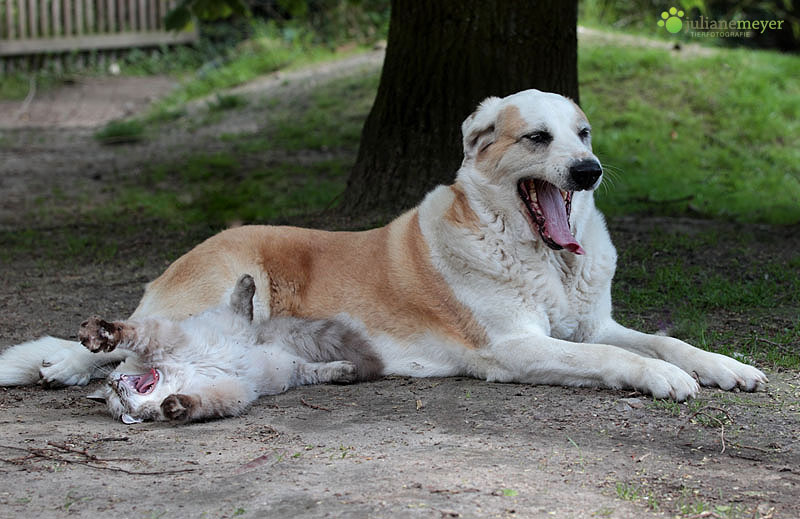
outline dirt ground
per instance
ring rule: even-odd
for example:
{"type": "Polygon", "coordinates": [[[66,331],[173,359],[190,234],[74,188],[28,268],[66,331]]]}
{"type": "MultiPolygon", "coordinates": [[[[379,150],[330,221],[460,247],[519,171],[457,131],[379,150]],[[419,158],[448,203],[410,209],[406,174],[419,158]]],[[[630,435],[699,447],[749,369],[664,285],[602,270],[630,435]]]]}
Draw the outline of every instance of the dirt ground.
{"type": "MultiPolygon", "coordinates": [[[[245,416],[184,426],[156,423],[127,426],[112,420],[99,405],[84,398],[96,385],[58,390],[33,387],[0,389],[0,517],[94,517],[100,514],[123,518],[230,517],[723,517],[800,518],[800,375],[767,370],[771,381],[768,391],[756,394],[728,393],[705,388],[695,405],[667,406],[632,392],[490,383],[464,378],[430,379],[392,378],[349,386],[312,386],[259,400],[245,416]]],[[[28,258],[10,255],[0,269],[0,348],[45,334],[74,338],[78,323],[88,315],[124,316],[134,309],[144,284],[165,268],[164,250],[202,237],[168,235],[145,226],[114,259],[99,266],[35,253],[28,258]]],[[[62,119],[27,128],[0,128],[0,230],[24,230],[37,225],[29,215],[33,200],[53,191],[43,189],[55,182],[66,190],[91,190],[94,182],[125,174],[126,166],[158,150],[102,148],[92,140],[90,128],[62,131],[62,119]]],[[[619,247],[642,240],[655,225],[655,220],[643,218],[611,221],[612,234],[619,247]]],[[[800,231],[782,230],[782,239],[762,244],[764,255],[800,249],[800,231]]],[[[730,231],[732,224],[683,220],[675,224],[730,231]]],[[[184,145],[203,146],[203,139],[194,134],[184,145]]],[[[280,78],[281,88],[292,88],[291,79],[280,78]]],[[[56,240],[61,230],[56,226],[47,230],[56,240]]]]}

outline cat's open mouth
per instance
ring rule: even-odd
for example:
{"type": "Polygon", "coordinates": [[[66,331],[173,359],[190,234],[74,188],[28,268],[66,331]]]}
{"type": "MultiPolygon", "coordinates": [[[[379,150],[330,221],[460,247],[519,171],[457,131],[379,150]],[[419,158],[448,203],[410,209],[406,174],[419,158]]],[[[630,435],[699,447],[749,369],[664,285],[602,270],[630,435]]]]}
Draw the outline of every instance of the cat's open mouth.
{"type": "Polygon", "coordinates": [[[156,387],[161,377],[160,373],[156,368],[151,368],[151,370],[147,373],[131,375],[125,374],[121,375],[119,381],[120,383],[124,383],[129,389],[141,395],[145,395],[151,393],[156,387]]]}

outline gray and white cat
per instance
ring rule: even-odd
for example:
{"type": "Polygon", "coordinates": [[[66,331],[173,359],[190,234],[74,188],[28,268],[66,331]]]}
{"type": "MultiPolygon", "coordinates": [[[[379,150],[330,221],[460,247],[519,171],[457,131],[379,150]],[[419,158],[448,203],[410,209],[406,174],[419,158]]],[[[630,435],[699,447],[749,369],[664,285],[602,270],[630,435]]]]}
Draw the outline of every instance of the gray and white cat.
{"type": "Polygon", "coordinates": [[[78,336],[81,343],[92,352],[106,352],[121,348],[135,353],[107,377],[107,385],[89,398],[105,401],[112,415],[126,423],[135,423],[147,420],[170,420],[182,422],[239,415],[260,396],[278,394],[296,386],[328,382],[343,383],[374,379],[381,375],[383,366],[363,333],[339,319],[311,320],[288,317],[275,317],[264,323],[253,323],[253,299],[255,284],[251,276],[245,274],[237,282],[228,305],[213,308],[181,321],[153,317],[136,320],[107,322],[96,316],[82,323],[78,336]]]}

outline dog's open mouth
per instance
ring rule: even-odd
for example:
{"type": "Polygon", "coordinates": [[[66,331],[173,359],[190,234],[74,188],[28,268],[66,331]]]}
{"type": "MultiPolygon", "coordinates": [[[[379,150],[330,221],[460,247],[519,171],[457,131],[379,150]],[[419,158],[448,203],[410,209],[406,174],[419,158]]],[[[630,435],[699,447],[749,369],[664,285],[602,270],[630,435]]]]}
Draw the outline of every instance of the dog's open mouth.
{"type": "Polygon", "coordinates": [[[518,192],[530,215],[534,233],[538,232],[544,243],[554,250],[565,249],[575,254],[581,254],[585,252],[575,238],[570,229],[569,221],[573,191],[562,191],[552,184],[541,179],[522,179],[518,184],[518,192]]]}
{"type": "Polygon", "coordinates": [[[133,391],[139,394],[144,395],[151,393],[156,387],[159,381],[160,377],[159,371],[152,367],[148,373],[132,375],[122,374],[118,382],[123,383],[133,391]]]}

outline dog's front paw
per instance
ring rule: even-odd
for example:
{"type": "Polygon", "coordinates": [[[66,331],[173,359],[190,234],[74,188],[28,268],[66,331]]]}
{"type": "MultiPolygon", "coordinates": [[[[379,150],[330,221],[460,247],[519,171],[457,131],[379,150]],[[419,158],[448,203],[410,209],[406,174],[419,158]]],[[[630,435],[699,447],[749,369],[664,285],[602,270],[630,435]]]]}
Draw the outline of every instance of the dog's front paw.
{"type": "Polygon", "coordinates": [[[631,385],[638,390],[651,394],[656,399],[670,399],[681,402],[696,396],[699,390],[699,386],[696,380],[689,374],[680,368],[662,360],[643,358],[643,365],[635,373],[631,385]]]}
{"type": "Polygon", "coordinates": [[[93,352],[109,352],[114,350],[120,341],[120,329],[116,324],[108,322],[98,317],[94,316],[83,322],[80,327],[78,334],[78,338],[82,345],[93,352]]]}
{"type": "Polygon", "coordinates": [[[161,404],[161,409],[166,419],[179,422],[186,422],[191,418],[193,411],[199,404],[197,398],[189,395],[181,394],[172,394],[165,398],[161,404]]]}
{"type": "Polygon", "coordinates": [[[740,362],[730,357],[715,353],[698,350],[686,360],[684,369],[695,374],[702,385],[707,386],[715,386],[725,390],[739,389],[745,391],[757,391],[765,388],[768,380],[765,374],[756,368],[740,362]]]}

